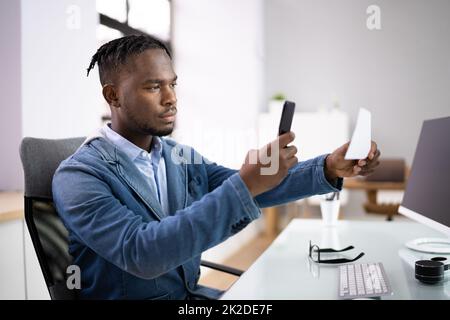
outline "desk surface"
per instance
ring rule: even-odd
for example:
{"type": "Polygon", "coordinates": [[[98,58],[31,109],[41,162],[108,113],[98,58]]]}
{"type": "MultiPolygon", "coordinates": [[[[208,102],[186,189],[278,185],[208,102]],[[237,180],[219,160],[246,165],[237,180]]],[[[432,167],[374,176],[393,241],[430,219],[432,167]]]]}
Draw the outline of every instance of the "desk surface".
{"type": "Polygon", "coordinates": [[[19,219],[23,219],[24,203],[24,198],[23,193],[19,192],[0,192],[0,223],[12,220],[19,219]]]}
{"type": "MultiPolygon", "coordinates": [[[[320,220],[294,219],[271,245],[245,273],[238,279],[224,295],[221,299],[338,299],[338,282],[339,278],[337,266],[318,265],[308,260],[309,240],[322,247],[330,247],[339,248],[354,244],[355,248],[347,256],[355,256],[362,251],[366,254],[355,263],[368,262],[382,262],[394,293],[392,296],[385,296],[380,299],[450,299],[450,282],[447,274],[445,283],[438,285],[426,285],[419,282],[414,278],[414,261],[437,256],[410,250],[404,246],[404,242],[420,237],[443,237],[439,233],[422,225],[407,219],[400,221],[340,221],[336,227],[323,227],[320,220]]],[[[450,260],[450,254],[446,258],[450,260]]]]}

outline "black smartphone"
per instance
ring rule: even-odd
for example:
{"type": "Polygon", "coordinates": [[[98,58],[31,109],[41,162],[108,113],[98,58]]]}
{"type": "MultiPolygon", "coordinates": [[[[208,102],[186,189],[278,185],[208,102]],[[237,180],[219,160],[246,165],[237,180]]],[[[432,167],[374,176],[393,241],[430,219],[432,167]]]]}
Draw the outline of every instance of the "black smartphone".
{"type": "Polygon", "coordinates": [[[281,135],[287,132],[291,131],[291,127],[294,113],[295,109],[295,103],[290,101],[285,101],[282,112],[279,128],[278,135],[281,135]]]}

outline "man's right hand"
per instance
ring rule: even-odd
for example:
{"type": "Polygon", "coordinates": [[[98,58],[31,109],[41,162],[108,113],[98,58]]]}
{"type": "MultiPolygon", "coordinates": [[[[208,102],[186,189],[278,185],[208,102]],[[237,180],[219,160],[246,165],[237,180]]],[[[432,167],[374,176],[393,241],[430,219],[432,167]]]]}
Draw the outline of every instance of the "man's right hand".
{"type": "Polygon", "coordinates": [[[240,175],[253,197],[265,192],[277,186],[287,175],[290,168],[297,164],[298,160],[296,156],[297,150],[296,146],[286,146],[296,138],[293,132],[288,132],[278,137],[277,139],[258,150],[250,150],[247,154],[245,161],[239,172],[240,175]]]}

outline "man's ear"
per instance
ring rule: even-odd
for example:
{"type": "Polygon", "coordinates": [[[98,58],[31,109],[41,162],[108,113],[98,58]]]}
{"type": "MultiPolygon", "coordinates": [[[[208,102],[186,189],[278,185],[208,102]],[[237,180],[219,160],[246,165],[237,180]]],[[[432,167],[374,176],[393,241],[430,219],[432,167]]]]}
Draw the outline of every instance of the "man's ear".
{"type": "Polygon", "coordinates": [[[103,87],[102,92],[104,97],[108,104],[112,107],[118,108],[120,107],[119,98],[118,100],[117,88],[113,85],[115,84],[105,84],[103,87]]]}

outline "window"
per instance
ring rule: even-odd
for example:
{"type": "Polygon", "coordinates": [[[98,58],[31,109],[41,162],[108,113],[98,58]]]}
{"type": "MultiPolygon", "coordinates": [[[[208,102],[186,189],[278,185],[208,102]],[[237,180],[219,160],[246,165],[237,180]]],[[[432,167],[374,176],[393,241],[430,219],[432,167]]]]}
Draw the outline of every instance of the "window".
{"type": "Polygon", "coordinates": [[[123,33],[115,29],[107,27],[107,26],[100,24],[97,27],[96,33],[98,45],[98,47],[114,39],[119,38],[123,36],[123,33]]]}
{"type": "Polygon", "coordinates": [[[160,39],[167,42],[170,40],[170,25],[171,21],[170,16],[170,3],[166,0],[129,0],[129,5],[128,22],[131,27],[139,29],[160,39]]]}
{"type": "Polygon", "coordinates": [[[171,7],[169,0],[96,0],[96,6],[100,16],[100,28],[97,30],[99,42],[107,42],[122,35],[139,34],[146,34],[154,37],[164,42],[170,48],[171,7]]]}
{"type": "Polygon", "coordinates": [[[127,0],[97,0],[96,5],[97,11],[101,14],[105,15],[122,23],[125,23],[127,20],[127,0]]]}
{"type": "MultiPolygon", "coordinates": [[[[97,35],[98,47],[112,40],[126,35],[137,34],[144,34],[152,36],[163,42],[170,50],[171,12],[171,5],[170,0],[96,0],[96,7],[99,14],[100,21],[96,31],[97,35]]],[[[102,117],[102,121],[106,122],[110,120],[109,107],[107,113],[102,117]]]]}

